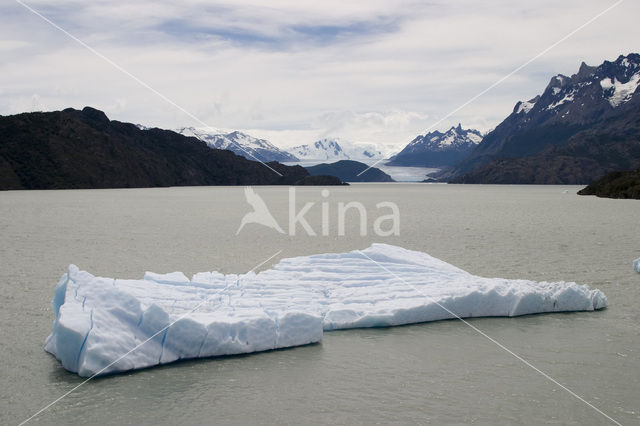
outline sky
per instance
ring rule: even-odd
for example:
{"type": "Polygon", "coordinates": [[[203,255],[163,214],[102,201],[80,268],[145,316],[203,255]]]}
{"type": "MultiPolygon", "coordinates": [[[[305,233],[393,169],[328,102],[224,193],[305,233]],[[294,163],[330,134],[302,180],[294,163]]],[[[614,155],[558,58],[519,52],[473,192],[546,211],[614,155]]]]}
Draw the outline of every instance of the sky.
{"type": "Polygon", "coordinates": [[[112,119],[163,128],[206,125],[223,130],[241,130],[282,147],[305,144],[327,136],[400,149],[416,136],[431,130],[445,130],[457,124],[487,132],[509,115],[516,103],[541,93],[554,74],[574,75],[582,61],[594,65],[640,50],[640,1],[625,0],[477,98],[480,93],[617,2],[609,0],[459,1],[366,0],[271,1],[129,0],[20,0],[113,62],[106,61],[14,0],[3,0],[0,11],[0,115],[90,106],[103,110],[112,119]],[[154,90],[132,79],[131,74],[154,90]]]}

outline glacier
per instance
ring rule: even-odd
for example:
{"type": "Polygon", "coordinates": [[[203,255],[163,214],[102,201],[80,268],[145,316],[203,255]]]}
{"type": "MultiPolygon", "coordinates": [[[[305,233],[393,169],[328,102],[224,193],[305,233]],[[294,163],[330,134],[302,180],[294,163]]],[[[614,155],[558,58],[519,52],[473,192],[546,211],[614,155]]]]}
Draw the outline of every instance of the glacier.
{"type": "Polygon", "coordinates": [[[310,144],[295,146],[288,149],[288,152],[303,162],[311,162],[315,164],[319,162],[326,161],[351,160],[362,161],[387,158],[390,148],[386,146],[363,142],[351,142],[338,138],[324,138],[310,144]],[[385,151],[384,153],[380,149],[385,151]]]}
{"type": "Polygon", "coordinates": [[[479,277],[424,253],[384,244],[373,244],[370,248],[343,253],[323,254],[283,259],[271,269],[239,275],[214,272],[197,273],[190,279],[180,272],[165,274],[147,273],[139,280],[97,277],[71,264],[56,286],[52,303],[55,316],[52,332],[46,339],[45,349],[56,357],[66,369],[84,377],[114,373],[143,368],[185,359],[247,353],[321,342],[324,331],[364,327],[383,327],[455,318],[499,316],[510,317],[543,312],[588,311],[605,308],[608,302],[604,293],[572,282],[537,282],[526,280],[479,277]]]}

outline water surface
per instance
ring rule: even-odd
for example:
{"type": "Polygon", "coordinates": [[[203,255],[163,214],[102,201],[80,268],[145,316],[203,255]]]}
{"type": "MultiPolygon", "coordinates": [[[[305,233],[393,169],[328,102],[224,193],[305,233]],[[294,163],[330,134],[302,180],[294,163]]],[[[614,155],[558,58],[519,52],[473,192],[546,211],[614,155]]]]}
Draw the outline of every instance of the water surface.
{"type": "MultiPolygon", "coordinates": [[[[310,237],[299,226],[297,236],[282,235],[254,224],[235,235],[240,219],[248,210],[241,187],[219,187],[54,191],[16,191],[0,193],[0,282],[3,298],[0,320],[0,424],[17,424],[82,381],[66,371],[42,347],[53,321],[50,302],[55,284],[70,263],[102,276],[140,278],[147,269],[156,272],[184,271],[187,275],[206,270],[243,273],[282,249],[262,270],[284,257],[367,248],[374,241],[424,251],[475,274],[494,277],[577,281],[605,291],[610,307],[600,312],[536,315],[517,318],[489,318],[469,320],[473,324],[623,424],[640,424],[640,275],[632,270],[632,261],[640,256],[640,202],[576,196],[577,187],[543,186],[472,186],[407,184],[361,184],[331,189],[328,198],[321,198],[320,188],[296,188],[297,206],[316,201],[306,218],[318,234],[321,229],[321,201],[329,202],[330,235],[310,237]],[[371,232],[373,221],[381,213],[374,205],[382,201],[396,202],[401,212],[401,235],[379,238],[371,232]],[[360,237],[355,213],[348,218],[346,236],[337,236],[335,208],[339,202],[360,201],[368,210],[368,236],[360,237]]],[[[459,321],[443,321],[394,328],[350,330],[326,333],[321,344],[256,354],[185,362],[91,381],[32,421],[44,424],[188,424],[299,423],[544,424],[606,424],[606,419],[459,321]]],[[[288,213],[288,187],[255,187],[285,229],[288,213]]]]}

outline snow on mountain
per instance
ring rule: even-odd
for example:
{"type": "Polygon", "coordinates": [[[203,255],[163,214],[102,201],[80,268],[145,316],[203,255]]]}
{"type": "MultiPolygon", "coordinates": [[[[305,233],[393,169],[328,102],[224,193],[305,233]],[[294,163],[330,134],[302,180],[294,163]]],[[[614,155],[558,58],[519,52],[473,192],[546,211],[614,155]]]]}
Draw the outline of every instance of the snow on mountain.
{"type": "Polygon", "coordinates": [[[532,109],[535,105],[538,100],[539,100],[540,96],[536,96],[536,97],[528,101],[520,102],[518,102],[515,108],[516,114],[519,114],[524,112],[524,114],[528,114],[532,109]]]}
{"type": "Polygon", "coordinates": [[[430,132],[423,136],[416,137],[405,149],[409,152],[415,152],[423,150],[426,148],[430,150],[438,151],[460,148],[462,149],[475,146],[482,140],[482,134],[478,130],[472,129],[464,129],[463,129],[460,123],[457,127],[452,127],[444,133],[437,131],[430,132]]]}
{"type": "Polygon", "coordinates": [[[598,119],[612,108],[617,109],[630,101],[636,93],[640,83],[640,55],[632,53],[625,57],[621,55],[614,62],[606,61],[599,66],[589,66],[583,62],[580,67],[578,72],[570,77],[559,74],[553,77],[544,92],[528,102],[517,102],[513,112],[516,116],[520,116],[520,127],[525,128],[530,121],[533,126],[545,121],[583,122],[598,119]]]}
{"type": "Polygon", "coordinates": [[[375,159],[384,158],[385,156],[383,151],[377,145],[370,143],[343,143],[343,149],[351,159],[360,160],[375,159]]]}
{"type": "Polygon", "coordinates": [[[186,136],[192,136],[204,141],[210,148],[230,150],[250,160],[257,160],[265,162],[273,161],[286,162],[291,162],[299,160],[295,156],[285,151],[278,148],[268,141],[264,139],[259,139],[238,131],[228,133],[224,133],[215,129],[206,129],[189,127],[185,127],[176,130],[177,132],[186,136]]]}
{"type": "Polygon", "coordinates": [[[311,144],[296,146],[288,150],[290,152],[301,160],[338,160],[349,159],[349,157],[343,150],[337,140],[329,139],[323,139],[311,144]]]}
{"type": "MultiPolygon", "coordinates": [[[[523,131],[549,124],[585,126],[602,120],[605,116],[616,115],[639,93],[640,79],[640,55],[632,53],[627,56],[620,55],[615,61],[604,61],[600,66],[590,66],[583,62],[577,73],[569,77],[559,74],[552,78],[543,93],[526,102],[519,102],[515,105],[513,113],[500,125],[508,130],[507,138],[523,131]]],[[[488,142],[494,138],[484,138],[488,142]]],[[[494,137],[496,132],[491,132],[494,137]]]]}
{"type": "Polygon", "coordinates": [[[383,158],[384,155],[375,144],[365,143],[352,143],[334,138],[330,139],[326,138],[317,141],[311,144],[296,146],[288,150],[291,154],[304,161],[324,160],[365,160],[383,158]]]}
{"type": "Polygon", "coordinates": [[[440,174],[437,178],[450,181],[473,183],[586,183],[609,171],[636,167],[637,157],[637,132],[633,123],[640,109],[640,54],[631,53],[626,56],[620,55],[615,61],[605,61],[597,66],[590,66],[582,62],[577,72],[569,77],[561,74],[552,77],[542,93],[529,101],[516,103],[512,113],[507,117],[492,131],[486,134],[481,144],[459,163],[440,174]],[[526,161],[521,158],[533,158],[526,161]],[[601,151],[606,144],[606,150],[601,151]]]}
{"type": "Polygon", "coordinates": [[[478,130],[472,129],[463,129],[460,124],[456,127],[451,127],[447,132],[434,131],[417,137],[412,141],[399,153],[391,158],[388,165],[407,166],[440,167],[452,164],[466,156],[470,151],[482,141],[483,136],[478,130]]]}
{"type": "Polygon", "coordinates": [[[614,77],[613,82],[611,78],[606,78],[600,81],[600,84],[604,92],[608,94],[607,98],[610,104],[614,107],[616,107],[630,100],[640,84],[640,72],[632,76],[627,83],[623,83],[614,77]]]}

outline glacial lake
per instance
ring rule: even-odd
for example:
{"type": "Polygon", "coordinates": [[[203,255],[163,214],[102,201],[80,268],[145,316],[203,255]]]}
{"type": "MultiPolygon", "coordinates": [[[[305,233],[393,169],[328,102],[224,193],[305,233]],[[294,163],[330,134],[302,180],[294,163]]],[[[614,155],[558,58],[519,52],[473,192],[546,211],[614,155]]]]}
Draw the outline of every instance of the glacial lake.
{"type": "MultiPolygon", "coordinates": [[[[242,274],[280,252],[258,269],[266,269],[283,257],[362,249],[377,241],[423,251],[477,275],[545,281],[573,281],[603,290],[608,298],[609,308],[595,312],[535,315],[513,318],[476,318],[468,322],[624,425],[640,423],[640,274],[633,272],[632,261],[640,256],[640,201],[576,196],[577,186],[480,186],[408,184],[361,184],[331,188],[324,198],[319,187],[296,188],[297,210],[306,202],[315,202],[305,217],[318,236],[309,236],[299,226],[295,237],[250,223],[236,236],[241,217],[250,210],[241,187],[199,187],[140,189],[0,192],[0,284],[3,296],[0,312],[0,424],[18,424],[85,381],[67,371],[42,347],[54,321],[50,303],[55,285],[71,262],[96,275],[123,278],[141,278],[145,271],[192,273],[211,270],[242,274]],[[400,211],[400,235],[383,237],[372,233],[374,219],[389,212],[375,208],[382,201],[396,202],[400,211]],[[367,236],[360,236],[357,215],[347,216],[345,236],[337,235],[337,203],[360,201],[367,209],[367,236]],[[328,203],[329,236],[321,236],[322,202],[328,203]]],[[[375,424],[608,424],[606,418],[457,319],[399,327],[326,332],[321,344],[247,355],[188,361],[89,381],[30,421],[35,424],[375,424]]],[[[289,194],[288,187],[253,187],[286,230],[289,194]]]]}

